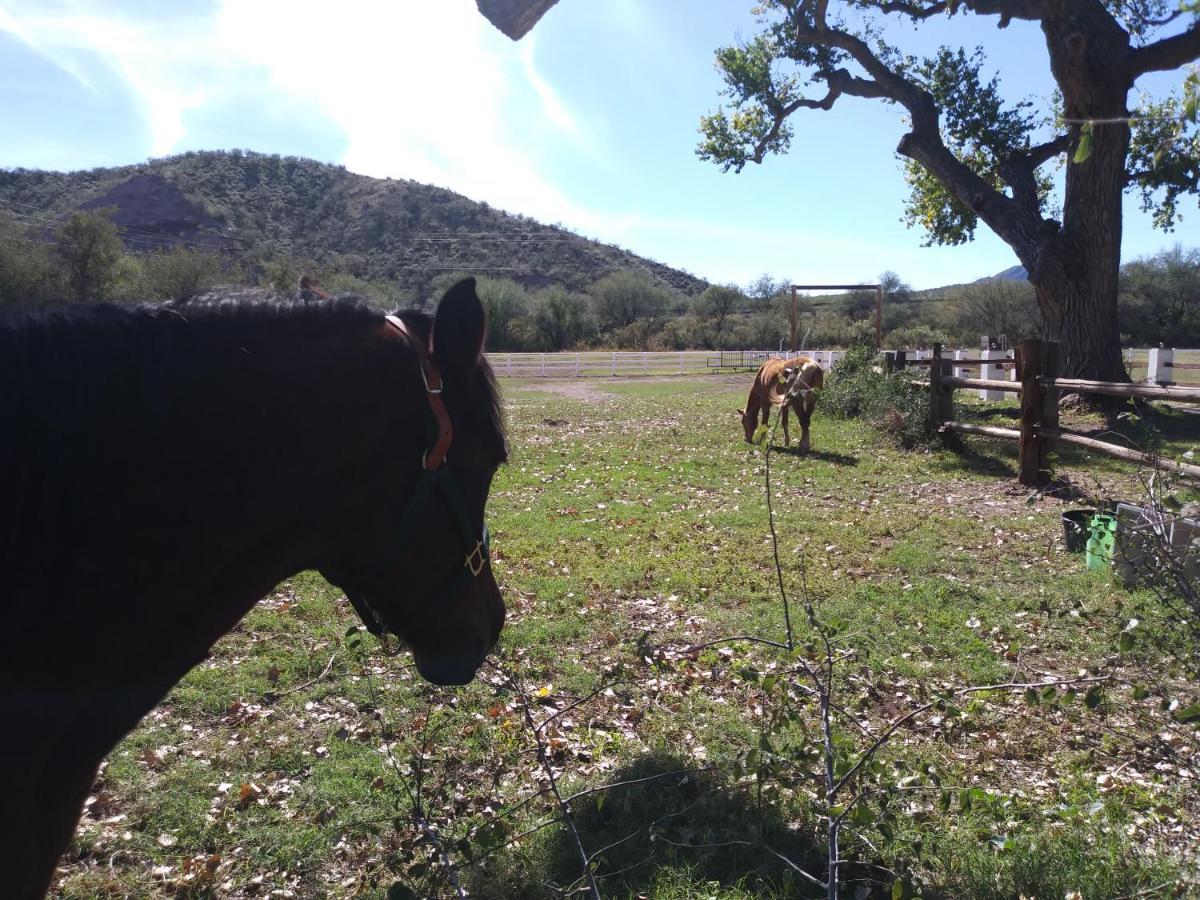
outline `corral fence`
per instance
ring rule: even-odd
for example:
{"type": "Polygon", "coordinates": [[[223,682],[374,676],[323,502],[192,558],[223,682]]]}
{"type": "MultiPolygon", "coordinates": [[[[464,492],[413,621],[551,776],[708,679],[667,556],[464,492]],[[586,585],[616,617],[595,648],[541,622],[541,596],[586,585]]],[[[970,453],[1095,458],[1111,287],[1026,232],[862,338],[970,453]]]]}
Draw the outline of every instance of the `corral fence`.
{"type": "MultiPolygon", "coordinates": [[[[488,353],[487,358],[496,375],[518,378],[566,378],[668,375],[687,375],[755,371],[768,359],[793,355],[779,350],[746,350],[716,351],[593,351],[542,353],[488,353]]],[[[839,350],[809,350],[795,354],[810,356],[827,369],[845,354],[839,350]]]]}
{"type": "MultiPolygon", "coordinates": [[[[768,359],[803,354],[814,359],[828,371],[845,353],[841,350],[802,350],[795,354],[772,349],[739,349],[715,351],[609,351],[488,353],[487,357],[497,375],[518,378],[552,378],[556,379],[664,375],[689,375],[754,371],[768,359]]],[[[1125,363],[1133,379],[1164,386],[1175,384],[1200,384],[1200,350],[1129,349],[1124,351],[1125,363]]],[[[944,350],[942,357],[952,361],[952,375],[960,377],[977,376],[984,379],[1015,379],[1014,350],[959,350],[944,350]]],[[[932,349],[885,351],[882,362],[890,371],[929,366],[932,349]]],[[[981,391],[982,400],[1003,399],[1003,391],[981,391]]]]}
{"type": "Polygon", "coordinates": [[[1011,370],[1015,376],[1014,380],[953,375],[953,368],[984,364],[982,359],[969,360],[945,358],[940,345],[934,345],[929,360],[930,423],[940,431],[978,435],[1019,442],[1019,479],[1022,484],[1039,487],[1049,482],[1051,454],[1057,443],[1069,444],[1116,458],[1152,466],[1200,480],[1200,466],[1177,462],[1095,439],[1058,427],[1058,401],[1061,393],[1066,392],[1200,404],[1200,388],[1107,382],[1058,377],[1059,344],[1049,341],[1025,340],[1016,348],[1011,370]],[[960,422],[954,419],[953,392],[962,388],[1020,394],[1020,430],[960,422]]]}

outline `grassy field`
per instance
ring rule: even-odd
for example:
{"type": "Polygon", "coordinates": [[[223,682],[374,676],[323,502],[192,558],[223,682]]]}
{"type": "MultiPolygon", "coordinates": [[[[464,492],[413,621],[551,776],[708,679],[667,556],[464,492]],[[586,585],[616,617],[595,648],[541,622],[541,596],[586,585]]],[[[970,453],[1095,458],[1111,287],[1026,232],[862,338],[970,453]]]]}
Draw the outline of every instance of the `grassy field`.
{"type": "MultiPolygon", "coordinates": [[[[359,631],[348,602],[314,573],[297,576],[260,604],[109,757],[55,886],[60,897],[409,897],[414,896],[555,897],[580,886],[582,845],[605,897],[694,898],[791,897],[812,893],[782,859],[821,875],[821,791],[811,772],[817,713],[787,653],[729,636],[785,637],[763,491],[764,454],[743,444],[736,416],[746,378],[693,377],[624,382],[508,383],[505,388],[512,453],[490,496],[494,565],[510,617],[493,665],[465,690],[436,690],[417,679],[405,654],[389,655],[359,631]],[[578,845],[563,821],[551,787],[569,798],[578,845]]],[[[807,591],[822,622],[838,627],[838,753],[849,760],[892,720],[957,687],[1109,676],[1091,696],[998,690],[966,696],[916,717],[883,746],[845,836],[847,897],[902,896],[1082,898],[1200,896],[1200,750],[1196,726],[1176,723],[1159,699],[1200,700],[1169,660],[1194,650],[1158,617],[1147,593],[1128,592],[1062,549],[1061,499],[1031,495],[1015,483],[1015,446],[972,444],[963,452],[894,450],[865,423],[832,420],[818,413],[808,457],[777,449],[770,457],[784,580],[795,599],[807,591]]],[[[1126,466],[1064,454],[1059,473],[1110,498],[1137,499],[1138,483],[1126,466]]],[[[1161,418],[1174,454],[1200,443],[1200,417],[1161,418]]],[[[1011,417],[1012,404],[973,410],[980,422],[1011,417]]],[[[802,646],[813,638],[798,607],[791,610],[802,646]]]]}

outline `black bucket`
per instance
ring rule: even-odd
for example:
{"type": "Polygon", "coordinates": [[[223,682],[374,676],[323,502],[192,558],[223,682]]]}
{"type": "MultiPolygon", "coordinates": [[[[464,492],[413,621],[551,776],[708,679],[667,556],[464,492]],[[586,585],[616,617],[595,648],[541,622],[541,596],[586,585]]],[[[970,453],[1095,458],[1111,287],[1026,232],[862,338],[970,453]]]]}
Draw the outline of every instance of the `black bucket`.
{"type": "Polygon", "coordinates": [[[1081,552],[1085,550],[1089,534],[1088,527],[1091,518],[1098,510],[1090,509],[1078,509],[1065,511],[1061,516],[1063,525],[1066,548],[1067,552],[1081,552]]]}

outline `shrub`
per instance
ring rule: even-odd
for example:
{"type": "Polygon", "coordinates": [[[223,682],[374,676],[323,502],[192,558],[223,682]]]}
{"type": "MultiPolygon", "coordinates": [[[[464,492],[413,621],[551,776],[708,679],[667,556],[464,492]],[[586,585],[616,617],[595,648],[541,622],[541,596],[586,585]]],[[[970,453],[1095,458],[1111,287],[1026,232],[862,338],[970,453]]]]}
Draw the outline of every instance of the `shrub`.
{"type": "Polygon", "coordinates": [[[851,348],[834,367],[826,380],[820,403],[825,411],[838,418],[862,418],[869,421],[902,447],[910,448],[931,443],[934,436],[929,424],[928,393],[911,383],[912,373],[883,374],[879,356],[872,347],[860,344],[851,348]]]}

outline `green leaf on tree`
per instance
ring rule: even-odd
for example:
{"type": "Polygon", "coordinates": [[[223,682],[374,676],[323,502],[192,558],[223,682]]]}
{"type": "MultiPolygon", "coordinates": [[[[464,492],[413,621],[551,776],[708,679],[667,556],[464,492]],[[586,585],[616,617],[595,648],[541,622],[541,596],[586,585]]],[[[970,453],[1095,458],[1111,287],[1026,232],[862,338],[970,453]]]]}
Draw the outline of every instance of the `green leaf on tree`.
{"type": "Polygon", "coordinates": [[[1072,161],[1077,164],[1084,162],[1090,157],[1093,148],[1092,127],[1092,122],[1087,122],[1081,127],[1079,141],[1072,161]]]}

